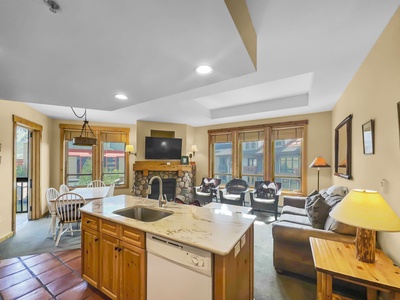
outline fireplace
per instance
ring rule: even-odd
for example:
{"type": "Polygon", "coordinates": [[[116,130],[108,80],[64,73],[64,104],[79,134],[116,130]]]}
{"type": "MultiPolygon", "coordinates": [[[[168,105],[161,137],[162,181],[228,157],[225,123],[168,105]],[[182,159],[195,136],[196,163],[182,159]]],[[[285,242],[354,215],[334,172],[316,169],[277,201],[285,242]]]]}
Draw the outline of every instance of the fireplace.
{"type": "Polygon", "coordinates": [[[152,193],[149,197],[147,193],[148,189],[148,181],[154,176],[158,176],[162,178],[163,184],[163,194],[167,194],[167,200],[174,200],[176,196],[183,196],[186,202],[191,202],[194,196],[193,187],[195,184],[195,180],[196,168],[195,164],[185,165],[181,165],[179,161],[136,161],[133,166],[134,174],[134,179],[132,191],[135,196],[140,197],[146,197],[158,199],[158,194],[159,182],[155,178],[152,184],[152,193]]]}
{"type": "MultiPolygon", "coordinates": [[[[163,194],[167,196],[168,201],[170,201],[175,199],[176,191],[176,179],[174,178],[168,178],[166,179],[162,179],[162,186],[163,194]]],[[[156,177],[152,182],[151,187],[151,192],[148,196],[148,198],[154,199],[158,199],[159,193],[159,181],[156,177]]]]}

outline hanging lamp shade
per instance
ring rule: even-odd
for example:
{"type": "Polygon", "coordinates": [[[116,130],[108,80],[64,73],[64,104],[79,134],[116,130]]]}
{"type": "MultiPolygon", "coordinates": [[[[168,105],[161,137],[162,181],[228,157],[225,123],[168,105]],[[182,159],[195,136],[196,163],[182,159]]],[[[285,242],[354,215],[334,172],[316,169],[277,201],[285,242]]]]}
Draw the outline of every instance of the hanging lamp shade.
{"type": "MultiPolygon", "coordinates": [[[[80,118],[85,117],[84,122],[82,126],[81,132],[79,137],[74,137],[73,140],[73,145],[82,146],[96,146],[97,142],[97,140],[91,128],[90,127],[89,122],[86,118],[87,114],[86,113],[86,108],[84,113],[80,118]]],[[[73,108],[71,107],[72,110],[77,117],[78,117],[75,112],[73,108]]]]}

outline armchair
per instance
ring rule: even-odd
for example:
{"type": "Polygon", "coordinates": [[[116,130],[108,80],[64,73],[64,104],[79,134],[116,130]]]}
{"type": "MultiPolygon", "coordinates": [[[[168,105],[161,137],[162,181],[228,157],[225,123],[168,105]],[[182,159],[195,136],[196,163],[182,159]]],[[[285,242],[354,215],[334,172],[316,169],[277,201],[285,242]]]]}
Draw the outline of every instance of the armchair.
{"type": "Polygon", "coordinates": [[[242,179],[236,178],[227,182],[224,189],[219,191],[220,193],[220,199],[221,203],[243,206],[244,206],[245,196],[249,189],[249,187],[246,181],[242,179]]]}
{"type": "Polygon", "coordinates": [[[221,180],[216,178],[212,178],[204,177],[202,180],[201,185],[199,186],[194,187],[195,192],[194,199],[199,201],[202,205],[212,202],[214,197],[216,198],[217,194],[217,191],[221,182],[221,180]]]}
{"type": "Polygon", "coordinates": [[[254,189],[250,194],[251,207],[255,210],[262,211],[273,212],[276,220],[277,220],[278,208],[278,204],[279,198],[281,191],[281,183],[268,181],[256,181],[254,189]]]}

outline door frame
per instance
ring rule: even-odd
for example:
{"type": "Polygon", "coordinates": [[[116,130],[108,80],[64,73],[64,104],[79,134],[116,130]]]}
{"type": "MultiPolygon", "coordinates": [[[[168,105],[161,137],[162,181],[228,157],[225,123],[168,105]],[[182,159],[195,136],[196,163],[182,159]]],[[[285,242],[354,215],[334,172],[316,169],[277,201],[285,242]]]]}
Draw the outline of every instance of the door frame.
{"type": "Polygon", "coordinates": [[[30,160],[29,181],[32,180],[32,185],[30,191],[30,199],[28,202],[28,214],[33,220],[41,217],[40,176],[40,148],[43,126],[20,117],[13,115],[13,194],[12,203],[13,201],[12,210],[12,230],[15,235],[16,231],[16,196],[17,198],[16,179],[16,130],[17,126],[24,127],[28,129],[32,133],[30,149],[30,160]]]}

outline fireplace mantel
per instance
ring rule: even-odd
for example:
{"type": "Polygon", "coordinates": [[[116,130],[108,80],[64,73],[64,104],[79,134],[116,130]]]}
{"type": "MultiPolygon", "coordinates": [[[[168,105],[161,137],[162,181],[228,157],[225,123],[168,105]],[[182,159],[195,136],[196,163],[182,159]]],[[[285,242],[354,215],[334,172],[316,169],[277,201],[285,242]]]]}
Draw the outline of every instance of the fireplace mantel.
{"type": "Polygon", "coordinates": [[[184,165],[180,164],[180,161],[136,161],[133,165],[133,171],[142,171],[144,176],[148,176],[148,172],[151,171],[174,171],[178,172],[178,176],[182,176],[184,170],[185,171],[192,171],[192,165],[184,165]]]}

